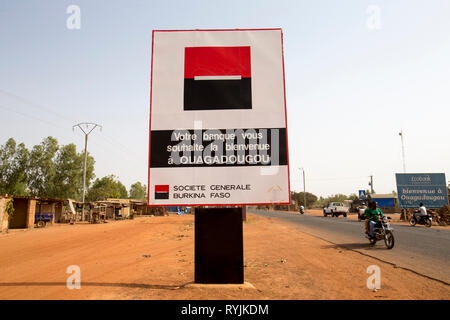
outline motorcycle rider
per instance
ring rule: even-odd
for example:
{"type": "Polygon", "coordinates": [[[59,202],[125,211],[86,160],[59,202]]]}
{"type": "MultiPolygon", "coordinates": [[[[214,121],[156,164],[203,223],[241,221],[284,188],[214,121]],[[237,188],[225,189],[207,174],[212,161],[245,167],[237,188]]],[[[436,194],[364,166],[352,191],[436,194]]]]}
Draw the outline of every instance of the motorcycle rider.
{"type": "Polygon", "coordinates": [[[377,203],[372,201],[371,206],[371,210],[367,210],[365,213],[369,222],[369,239],[373,238],[375,237],[374,233],[374,229],[380,221],[380,218],[383,218],[384,216],[382,212],[378,207],[377,209],[377,203]]]}
{"type": "Polygon", "coordinates": [[[299,209],[300,213],[303,214],[304,212],[304,207],[302,204],[299,209]]]}
{"type": "Polygon", "coordinates": [[[368,205],[364,210],[363,208],[363,214],[365,217],[365,221],[364,219],[365,225],[365,233],[368,234],[369,234],[369,218],[368,218],[371,214],[372,207],[373,205],[372,201],[370,201],[369,200],[368,205]]]}
{"type": "Polygon", "coordinates": [[[419,211],[416,213],[414,213],[415,217],[418,222],[420,221],[421,217],[426,216],[427,216],[427,212],[426,208],[423,203],[421,203],[419,204],[420,208],[419,206],[419,211]]]}

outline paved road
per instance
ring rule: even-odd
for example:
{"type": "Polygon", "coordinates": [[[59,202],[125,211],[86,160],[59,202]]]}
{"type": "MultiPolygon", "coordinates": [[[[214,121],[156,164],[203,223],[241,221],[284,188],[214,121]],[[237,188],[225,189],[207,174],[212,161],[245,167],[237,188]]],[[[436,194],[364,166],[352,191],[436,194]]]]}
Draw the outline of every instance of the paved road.
{"type": "Polygon", "coordinates": [[[394,229],[395,245],[392,250],[387,250],[383,241],[377,242],[376,246],[370,246],[368,239],[364,238],[364,223],[353,220],[342,218],[323,217],[297,214],[279,211],[249,210],[249,212],[263,216],[275,217],[292,223],[300,230],[328,241],[340,247],[344,247],[393,263],[399,267],[406,268],[435,279],[450,283],[450,230],[445,230],[433,228],[413,227],[405,225],[391,225],[394,229]]]}

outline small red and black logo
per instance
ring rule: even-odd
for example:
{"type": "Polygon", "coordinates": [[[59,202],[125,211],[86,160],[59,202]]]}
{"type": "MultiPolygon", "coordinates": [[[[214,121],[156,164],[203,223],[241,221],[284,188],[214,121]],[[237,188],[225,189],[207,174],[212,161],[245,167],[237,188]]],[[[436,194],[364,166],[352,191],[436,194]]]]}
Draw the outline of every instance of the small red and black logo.
{"type": "Polygon", "coordinates": [[[250,46],[241,46],[237,47],[185,47],[184,98],[184,111],[201,110],[252,109],[251,78],[251,57],[250,46]]]}
{"type": "Polygon", "coordinates": [[[169,185],[155,185],[155,199],[169,199],[169,185]]]}

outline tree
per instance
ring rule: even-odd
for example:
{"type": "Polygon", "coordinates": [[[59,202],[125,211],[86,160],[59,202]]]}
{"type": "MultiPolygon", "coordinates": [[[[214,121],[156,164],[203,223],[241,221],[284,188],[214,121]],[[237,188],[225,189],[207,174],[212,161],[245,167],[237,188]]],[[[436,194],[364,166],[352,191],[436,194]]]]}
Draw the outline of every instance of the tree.
{"type": "MultiPolygon", "coordinates": [[[[305,207],[306,207],[304,201],[304,192],[291,192],[291,198],[298,202],[299,207],[301,205],[303,205],[305,207]]],[[[310,207],[317,202],[318,198],[314,194],[307,192],[306,193],[306,204],[309,208],[310,207]]]]}
{"type": "Polygon", "coordinates": [[[147,189],[146,185],[142,185],[141,182],[137,182],[133,184],[132,183],[129,193],[130,199],[145,200],[147,196],[147,189]]]}
{"type": "Polygon", "coordinates": [[[11,221],[11,220],[13,216],[15,211],[14,205],[14,201],[12,198],[8,200],[6,204],[6,207],[5,211],[7,212],[8,216],[8,223],[6,232],[9,232],[9,228],[11,221]]]}
{"type": "Polygon", "coordinates": [[[348,196],[348,200],[356,201],[359,200],[359,196],[354,193],[353,193],[348,196]]]}
{"type": "Polygon", "coordinates": [[[96,201],[105,200],[108,198],[122,198],[120,199],[128,198],[128,193],[124,185],[119,181],[118,181],[114,175],[110,175],[104,177],[100,179],[95,180],[92,186],[89,190],[87,197],[87,201],[96,201]]]}
{"type": "Polygon", "coordinates": [[[10,138],[4,145],[0,147],[0,194],[4,193],[14,195],[27,195],[27,178],[26,171],[29,155],[28,151],[23,143],[17,145],[14,139],[10,138]]]}
{"type": "MultiPolygon", "coordinates": [[[[69,144],[59,148],[58,152],[54,161],[55,167],[55,176],[54,174],[52,185],[55,189],[51,191],[51,196],[57,198],[71,198],[81,200],[82,196],[83,182],[83,174],[84,152],[77,153],[75,144],[69,144]]],[[[95,160],[88,154],[86,168],[86,185],[89,186],[91,181],[94,177],[94,168],[95,160]]]]}
{"type": "Polygon", "coordinates": [[[40,145],[35,145],[31,152],[27,171],[28,181],[28,186],[31,195],[43,197],[50,197],[57,186],[54,182],[56,171],[55,164],[53,160],[59,148],[57,140],[52,137],[46,137],[40,145]]]}
{"type": "Polygon", "coordinates": [[[328,201],[331,202],[344,202],[342,201],[347,200],[347,196],[343,194],[335,194],[337,195],[333,195],[329,197],[328,196],[328,201]]]}
{"type": "MultiPolygon", "coordinates": [[[[75,144],[70,144],[59,147],[56,139],[51,137],[46,137],[40,144],[33,147],[31,152],[28,151],[23,143],[17,145],[14,139],[10,138],[3,146],[0,146],[0,194],[4,193],[12,195],[32,195],[42,197],[65,198],[72,198],[77,200],[81,200],[84,156],[83,152],[77,153],[75,144]]],[[[86,181],[88,187],[94,176],[94,159],[88,154],[87,158],[86,181]]],[[[126,193],[126,188],[122,185],[122,194],[126,193]]]]}
{"type": "Polygon", "coordinates": [[[354,195],[353,194],[348,197],[346,195],[342,194],[335,194],[337,195],[332,195],[325,198],[321,197],[320,198],[317,202],[317,205],[323,207],[327,205],[328,203],[333,202],[344,202],[344,200],[353,200],[354,195]]]}

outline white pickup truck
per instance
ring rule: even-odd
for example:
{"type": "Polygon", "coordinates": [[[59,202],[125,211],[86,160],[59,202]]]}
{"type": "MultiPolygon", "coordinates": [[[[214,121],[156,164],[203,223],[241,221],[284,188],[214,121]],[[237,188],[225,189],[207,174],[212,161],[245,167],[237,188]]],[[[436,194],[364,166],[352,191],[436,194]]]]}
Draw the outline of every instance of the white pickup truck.
{"type": "Polygon", "coordinates": [[[337,217],[340,215],[344,215],[342,216],[347,217],[347,215],[349,212],[349,207],[345,206],[344,205],[343,203],[339,202],[332,202],[327,205],[327,206],[323,208],[323,214],[325,217],[330,214],[333,217],[337,217]]]}

